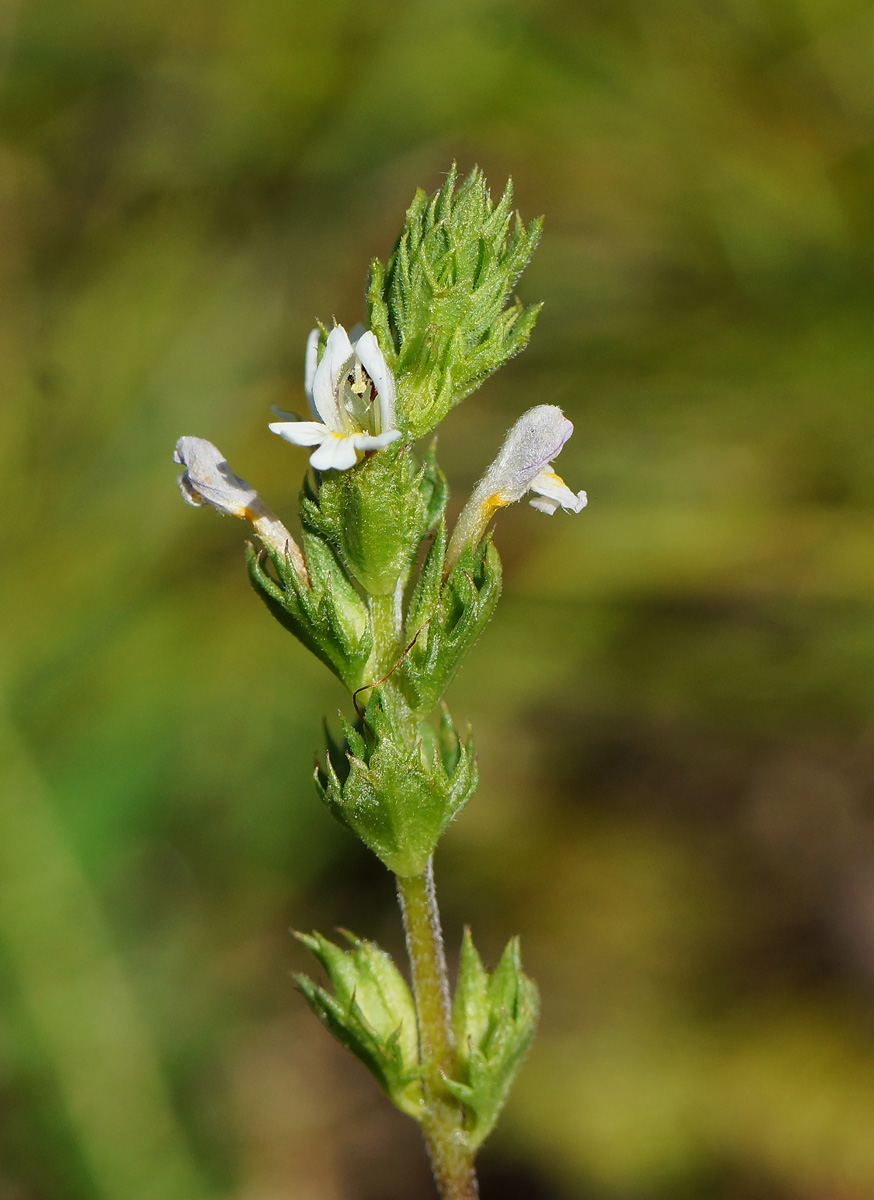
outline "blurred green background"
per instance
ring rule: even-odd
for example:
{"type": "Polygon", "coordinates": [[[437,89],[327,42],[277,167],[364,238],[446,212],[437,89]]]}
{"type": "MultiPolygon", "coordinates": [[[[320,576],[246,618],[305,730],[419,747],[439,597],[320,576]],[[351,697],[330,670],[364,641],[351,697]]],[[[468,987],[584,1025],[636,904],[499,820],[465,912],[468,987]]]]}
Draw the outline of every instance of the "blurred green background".
{"type": "Polygon", "coordinates": [[[266,432],[270,404],[299,409],[304,339],[315,318],[357,321],[369,257],[387,255],[415,186],[438,187],[451,160],[482,167],[496,191],[512,173],[523,216],[547,215],[546,234],[519,292],[547,302],[530,348],[444,423],[441,456],[458,506],[516,415],[534,402],[560,403],[577,426],[559,470],[591,499],[585,514],[548,520],[521,504],[501,515],[496,538],[506,563],[505,599],[449,698],[456,719],[475,726],[482,789],[440,848],[437,878],[451,947],[466,920],[491,963],[514,931],[544,995],[543,1025],[502,1123],[481,1157],[484,1200],[854,1200],[874,1194],[874,39],[874,5],[853,0],[408,0],[320,0],[4,0],[0,13],[0,470],[4,493],[0,737],[0,1200],[423,1200],[433,1194],[417,1132],[313,1021],[289,976],[308,965],[287,930],[344,924],[399,953],[402,943],[388,875],[320,809],[309,779],[322,718],[343,703],[338,684],[265,614],[244,578],[241,525],[184,507],[174,486],[173,443],[181,433],[209,437],[282,516],[291,517],[307,458],[266,432]]]}

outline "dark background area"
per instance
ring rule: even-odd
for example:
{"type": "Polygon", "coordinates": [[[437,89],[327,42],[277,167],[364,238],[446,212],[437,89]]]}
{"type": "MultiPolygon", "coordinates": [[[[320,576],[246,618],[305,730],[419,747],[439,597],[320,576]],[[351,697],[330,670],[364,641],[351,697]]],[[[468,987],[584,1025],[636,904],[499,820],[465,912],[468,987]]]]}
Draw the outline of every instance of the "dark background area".
{"type": "Polygon", "coordinates": [[[3,489],[0,693],[0,1200],[424,1200],[433,1194],[417,1132],[313,1021],[289,975],[309,966],[287,929],[344,925],[401,953],[390,878],[320,807],[309,782],[323,717],[345,702],[338,685],[262,610],[242,571],[242,526],[181,504],[170,454],[179,434],[210,438],[281,516],[291,521],[307,456],[267,433],[271,404],[300,409],[304,339],[315,320],[359,321],[368,260],[388,253],[415,187],[438,188],[450,161],[482,167],[496,192],[512,174],[522,216],[546,215],[546,233],[519,294],[546,303],[529,349],[449,417],[440,433],[456,511],[516,415],[534,403],[560,403],[577,427],[558,469],[591,503],[578,518],[507,509],[496,527],[507,578],[499,611],[448,697],[456,720],[474,725],[482,787],[438,852],[438,884],[451,954],[467,921],[489,963],[514,932],[544,996],[542,1027],[501,1123],[482,1155],[483,1200],[854,1200],[874,1194],[874,356],[874,6],[854,0],[587,0],[438,0],[408,3],[277,0],[5,0],[0,15],[0,469],[3,489]]]}

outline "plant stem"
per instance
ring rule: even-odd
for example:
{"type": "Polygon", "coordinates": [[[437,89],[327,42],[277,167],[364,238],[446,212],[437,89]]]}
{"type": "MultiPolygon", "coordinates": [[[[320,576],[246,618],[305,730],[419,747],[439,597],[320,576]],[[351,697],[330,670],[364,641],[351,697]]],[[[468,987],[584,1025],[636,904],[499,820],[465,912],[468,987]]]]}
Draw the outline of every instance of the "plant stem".
{"type": "Polygon", "coordinates": [[[374,671],[374,682],[378,681],[385,690],[391,692],[395,715],[404,731],[410,750],[414,747],[420,736],[417,723],[404,698],[393,683],[391,673],[397,665],[402,648],[402,626],[401,601],[403,590],[403,581],[399,580],[394,595],[369,596],[370,617],[374,640],[374,649],[371,661],[374,671]]]}
{"type": "Polygon", "coordinates": [[[381,675],[389,671],[394,664],[399,650],[399,643],[401,634],[395,597],[391,594],[369,597],[370,616],[374,639],[374,648],[377,669],[381,675]]]}
{"type": "MultiPolygon", "coordinates": [[[[449,984],[438,909],[436,904],[432,862],[430,858],[423,874],[410,877],[397,876],[398,895],[403,918],[417,1014],[426,1116],[420,1122],[441,1200],[476,1200],[479,1194],[471,1150],[464,1133],[462,1108],[444,1086],[444,1077],[455,1074],[454,1042],[450,1016],[449,984]]],[[[403,587],[400,580],[395,595],[369,597],[376,664],[381,674],[391,671],[401,647],[400,595],[403,587]]],[[[418,731],[407,709],[410,736],[414,742],[418,731]]],[[[396,696],[399,709],[405,708],[401,696],[396,696]]]]}
{"type": "Polygon", "coordinates": [[[413,877],[397,877],[399,900],[403,917],[419,1026],[420,1055],[423,1066],[423,1088],[427,1115],[422,1126],[436,1184],[443,1200],[474,1200],[479,1194],[471,1150],[464,1135],[460,1105],[446,1090],[443,1080],[454,1073],[454,1044],[450,1016],[448,977],[438,910],[435,896],[432,863],[430,859],[424,873],[413,877]]]}

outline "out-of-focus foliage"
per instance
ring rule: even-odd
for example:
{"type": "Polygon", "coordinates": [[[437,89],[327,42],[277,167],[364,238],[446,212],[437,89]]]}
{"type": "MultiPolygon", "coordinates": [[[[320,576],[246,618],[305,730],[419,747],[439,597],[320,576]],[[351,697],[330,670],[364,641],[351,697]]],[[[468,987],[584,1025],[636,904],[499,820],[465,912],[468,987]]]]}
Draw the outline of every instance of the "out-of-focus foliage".
{"type": "Polygon", "coordinates": [[[559,403],[577,425],[561,473],[590,492],[586,514],[549,521],[522,505],[501,515],[496,535],[506,566],[504,598],[453,695],[453,715],[475,724],[482,787],[441,848],[437,878],[454,948],[466,920],[489,967],[516,931],[544,999],[541,1031],[482,1164],[484,1197],[863,1198],[874,1191],[874,440],[872,294],[874,282],[874,9],[861,1],[413,0],[404,5],[264,0],[16,1],[0,9],[0,463],[3,484],[0,869],[0,1196],[5,1200],[189,1200],[205,1197],[406,1200],[431,1193],[420,1145],[361,1070],[339,1058],[289,983],[305,958],[286,930],[343,922],[396,951],[401,941],[386,877],[323,812],[309,784],[320,716],[340,703],[340,689],[267,616],[246,583],[238,524],[184,507],[173,486],[172,446],[183,433],[210,438],[281,516],[291,511],[307,458],[266,432],[270,406],[300,408],[303,341],[315,318],[359,319],[369,259],[387,256],[416,185],[433,191],[450,161],[481,166],[497,192],[510,173],[521,212],[548,217],[542,243],[522,282],[523,303],[546,302],[529,349],[447,419],[440,436],[455,511],[517,414],[535,402],[559,403]]]}

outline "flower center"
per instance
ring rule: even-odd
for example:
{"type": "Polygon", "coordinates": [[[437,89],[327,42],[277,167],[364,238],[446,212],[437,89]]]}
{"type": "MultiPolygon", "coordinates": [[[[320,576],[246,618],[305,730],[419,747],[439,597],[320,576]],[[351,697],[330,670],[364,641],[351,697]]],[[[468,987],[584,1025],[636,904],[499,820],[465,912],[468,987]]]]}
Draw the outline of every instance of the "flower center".
{"type": "MultiPolygon", "coordinates": [[[[371,429],[378,420],[378,409],[374,405],[377,393],[373,381],[358,361],[348,372],[343,382],[343,402],[346,410],[361,429],[371,429]]],[[[380,432],[376,428],[374,432],[380,432]]]]}

